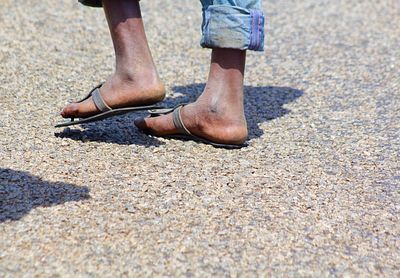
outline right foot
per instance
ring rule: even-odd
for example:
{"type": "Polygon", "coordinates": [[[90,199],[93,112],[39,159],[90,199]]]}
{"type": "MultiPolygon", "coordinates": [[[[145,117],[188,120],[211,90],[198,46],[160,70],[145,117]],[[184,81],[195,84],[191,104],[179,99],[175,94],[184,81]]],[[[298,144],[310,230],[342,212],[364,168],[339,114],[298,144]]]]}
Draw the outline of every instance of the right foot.
{"type": "MultiPolygon", "coordinates": [[[[146,75],[134,78],[128,77],[122,77],[117,74],[114,74],[104,83],[100,89],[100,93],[106,104],[112,108],[118,108],[132,106],[141,106],[154,104],[163,100],[165,96],[165,89],[163,84],[156,74],[146,75]]],[[[90,98],[80,103],[70,103],[60,113],[63,118],[83,118],[92,116],[100,112],[95,105],[91,97],[90,98]]]]}
{"type": "MultiPolygon", "coordinates": [[[[184,106],[180,111],[183,123],[190,132],[195,135],[209,140],[216,143],[229,144],[241,144],[246,141],[248,134],[246,120],[243,111],[237,110],[233,112],[229,107],[225,107],[222,105],[213,106],[204,104],[200,101],[184,106]]],[[[173,118],[172,113],[169,114],[157,117],[145,118],[139,118],[135,120],[135,125],[140,129],[147,133],[159,136],[173,135],[179,133],[173,122],[173,118]]]]}
{"type": "MultiPolygon", "coordinates": [[[[248,134],[247,126],[244,112],[243,97],[243,85],[245,58],[246,51],[225,49],[213,49],[212,59],[208,81],[206,86],[202,94],[195,103],[187,105],[180,110],[180,115],[184,125],[190,133],[197,136],[211,141],[217,143],[239,145],[246,141],[248,134]]],[[[144,132],[159,136],[165,136],[178,134],[179,132],[173,121],[173,113],[157,117],[143,118],[135,120],[135,125],[144,132]]]]}

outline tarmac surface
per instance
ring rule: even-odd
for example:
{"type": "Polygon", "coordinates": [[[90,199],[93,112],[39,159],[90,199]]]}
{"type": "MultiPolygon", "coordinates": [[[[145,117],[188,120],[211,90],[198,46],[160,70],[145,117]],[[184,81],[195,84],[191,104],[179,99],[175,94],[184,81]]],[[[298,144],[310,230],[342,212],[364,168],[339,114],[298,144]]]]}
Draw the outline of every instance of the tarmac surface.
{"type": "MultiPolygon", "coordinates": [[[[133,125],[134,114],[69,129],[56,129],[52,126],[61,119],[57,114],[67,102],[78,98],[113,72],[113,49],[102,10],[84,7],[75,1],[25,0],[0,0],[0,277],[220,276],[337,277],[400,277],[400,257],[400,5],[400,1],[341,1],[315,0],[263,1],[266,17],[266,51],[262,53],[249,52],[246,76],[246,114],[250,130],[249,147],[239,150],[225,150],[191,142],[153,138],[140,133],[133,125]]],[[[199,1],[189,0],[169,1],[151,0],[141,2],[149,40],[161,76],[167,85],[168,95],[165,106],[193,100],[201,93],[207,74],[210,51],[199,47],[201,17],[199,1]]]]}

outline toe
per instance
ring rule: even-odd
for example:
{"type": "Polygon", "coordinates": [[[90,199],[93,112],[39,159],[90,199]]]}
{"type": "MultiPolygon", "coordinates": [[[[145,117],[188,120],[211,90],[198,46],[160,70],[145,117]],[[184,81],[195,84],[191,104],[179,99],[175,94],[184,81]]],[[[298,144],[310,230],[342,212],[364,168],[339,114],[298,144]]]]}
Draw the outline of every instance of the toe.
{"type": "Polygon", "coordinates": [[[63,109],[60,114],[61,114],[61,116],[65,118],[72,117],[76,116],[79,112],[79,107],[76,103],[72,103],[63,108],[63,109]]]}
{"type": "Polygon", "coordinates": [[[139,118],[134,121],[135,125],[144,132],[149,133],[160,136],[173,134],[176,133],[176,129],[173,123],[172,116],[173,115],[162,115],[164,116],[155,117],[143,118],[139,118]]]}
{"type": "Polygon", "coordinates": [[[135,126],[139,128],[140,130],[147,131],[148,127],[147,128],[147,123],[145,119],[146,118],[136,118],[134,121],[135,126]]]}
{"type": "Polygon", "coordinates": [[[91,98],[88,99],[82,102],[76,103],[72,103],[66,106],[60,113],[62,117],[66,118],[70,118],[75,117],[75,118],[82,117],[88,117],[99,112],[91,98]]]}

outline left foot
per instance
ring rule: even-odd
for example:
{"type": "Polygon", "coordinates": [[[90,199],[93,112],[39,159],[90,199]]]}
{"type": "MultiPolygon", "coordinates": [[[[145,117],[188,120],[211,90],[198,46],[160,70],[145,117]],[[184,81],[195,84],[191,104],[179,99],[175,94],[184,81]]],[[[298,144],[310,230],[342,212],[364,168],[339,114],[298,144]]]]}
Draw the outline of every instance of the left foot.
{"type": "MultiPolygon", "coordinates": [[[[165,95],[165,91],[164,86],[158,75],[147,41],[140,9],[139,1],[126,1],[104,0],[102,2],[105,12],[114,46],[116,61],[116,68],[115,72],[103,85],[100,89],[100,93],[106,104],[112,108],[121,108],[121,107],[150,105],[158,102],[164,99],[165,95]]],[[[95,105],[91,97],[80,103],[72,103],[66,106],[61,112],[61,116],[65,118],[85,118],[96,114],[100,112],[95,105]]]]}
{"type": "MultiPolygon", "coordinates": [[[[144,76],[143,78],[137,77],[135,79],[131,78],[121,78],[119,75],[115,74],[106,81],[100,89],[100,93],[106,104],[112,108],[118,108],[132,106],[147,105],[151,105],[163,100],[165,96],[165,91],[164,86],[156,73],[151,76],[144,76]]],[[[70,103],[60,113],[63,118],[85,118],[96,114],[100,112],[95,105],[91,97],[90,98],[80,103],[70,103]]]]}

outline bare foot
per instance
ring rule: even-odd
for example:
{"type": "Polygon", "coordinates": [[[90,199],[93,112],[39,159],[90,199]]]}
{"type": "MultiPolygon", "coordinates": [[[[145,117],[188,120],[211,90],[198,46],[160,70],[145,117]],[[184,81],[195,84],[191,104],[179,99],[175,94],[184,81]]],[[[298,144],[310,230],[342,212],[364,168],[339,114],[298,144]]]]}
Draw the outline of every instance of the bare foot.
{"type": "MultiPolygon", "coordinates": [[[[149,105],[154,104],[164,99],[165,95],[165,91],[164,86],[157,73],[147,41],[140,9],[139,1],[125,1],[103,0],[102,2],[110,30],[115,52],[116,62],[115,74],[110,77],[100,89],[100,93],[106,104],[112,108],[118,108],[130,106],[149,105]]],[[[73,118],[86,117],[93,115],[99,112],[91,98],[79,103],[72,103],[66,106],[62,111],[61,116],[65,118],[69,117],[73,118]]]]}
{"type": "MultiPolygon", "coordinates": [[[[201,103],[201,101],[197,101],[197,102],[187,105],[181,109],[181,114],[182,120],[186,128],[194,135],[207,139],[216,143],[229,144],[241,144],[246,141],[248,134],[246,120],[243,111],[234,111],[225,105],[206,105],[201,103]]],[[[171,114],[150,118],[140,118],[135,120],[135,125],[140,129],[150,134],[161,136],[177,134],[178,131],[173,122],[172,114],[171,114]]]]}
{"type": "MultiPolygon", "coordinates": [[[[165,91],[163,83],[156,77],[154,78],[135,78],[139,81],[137,81],[132,78],[122,78],[114,73],[103,85],[100,89],[101,95],[106,103],[112,108],[118,108],[132,106],[147,105],[151,105],[163,100],[165,96],[165,91]]],[[[90,98],[80,103],[72,103],[67,105],[61,112],[61,116],[65,118],[84,118],[99,113],[99,111],[91,98],[90,98]]]]}
{"type": "MultiPolygon", "coordinates": [[[[182,108],[180,112],[183,123],[192,134],[207,139],[216,143],[229,144],[243,144],[247,138],[248,134],[246,121],[244,113],[243,97],[243,82],[246,51],[230,49],[213,49],[209,76],[207,84],[202,94],[195,103],[190,104],[182,108]]],[[[172,114],[162,116],[153,118],[144,118],[135,120],[135,125],[146,132],[154,135],[161,136],[177,134],[178,131],[174,124],[172,114]]]]}

